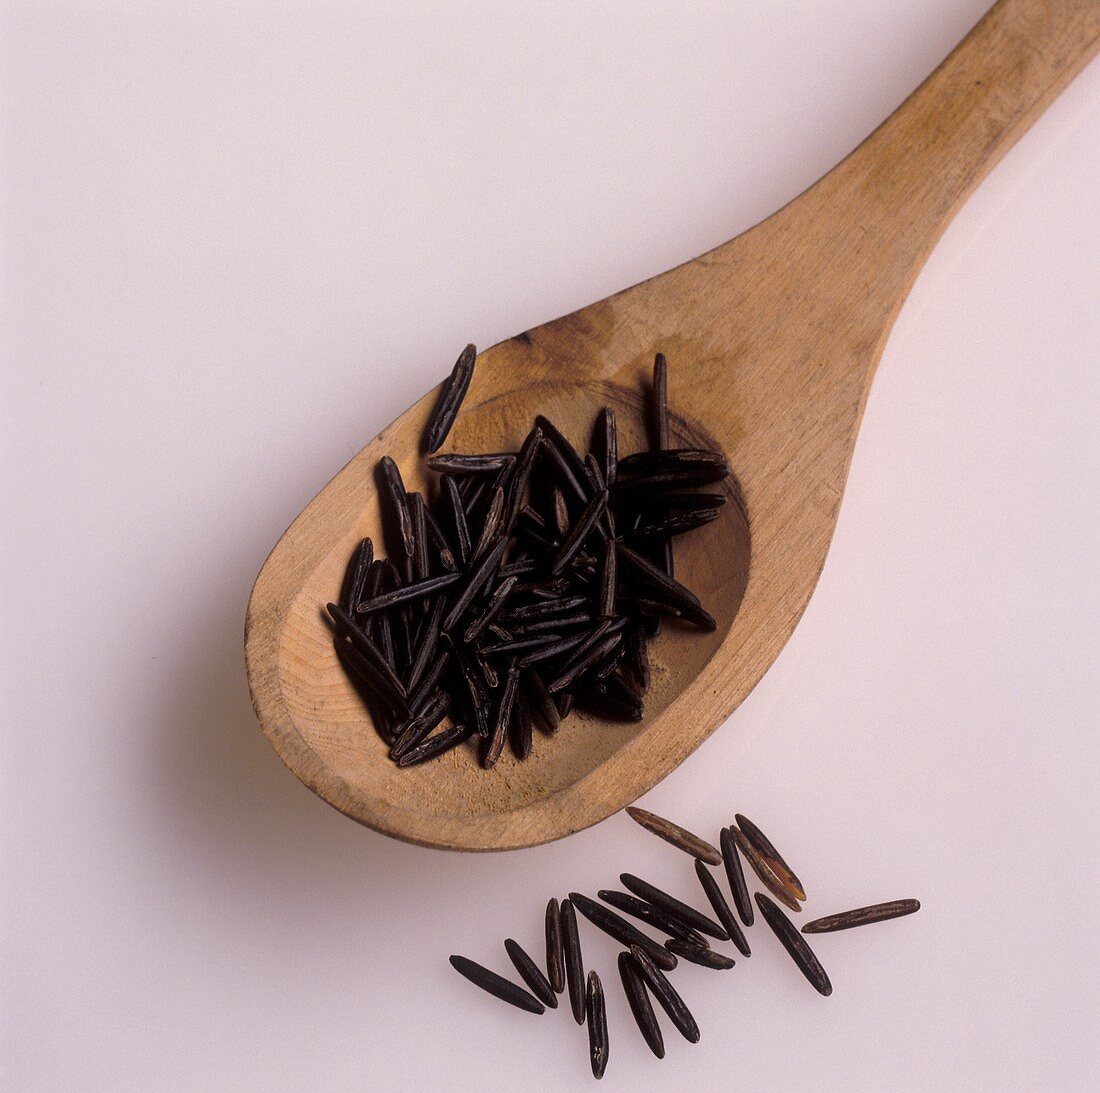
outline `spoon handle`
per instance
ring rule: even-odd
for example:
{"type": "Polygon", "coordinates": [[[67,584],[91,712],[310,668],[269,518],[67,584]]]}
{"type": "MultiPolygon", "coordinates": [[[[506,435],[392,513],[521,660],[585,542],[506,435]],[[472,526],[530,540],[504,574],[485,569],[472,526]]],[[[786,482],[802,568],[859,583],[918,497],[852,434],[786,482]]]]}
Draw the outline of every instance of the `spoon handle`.
{"type": "Polygon", "coordinates": [[[893,115],[803,197],[821,202],[821,247],[837,262],[837,271],[872,292],[888,309],[898,307],[928,254],[958,208],[990,170],[1100,48],[1100,0],[999,0],[955,49],[893,115]]]}

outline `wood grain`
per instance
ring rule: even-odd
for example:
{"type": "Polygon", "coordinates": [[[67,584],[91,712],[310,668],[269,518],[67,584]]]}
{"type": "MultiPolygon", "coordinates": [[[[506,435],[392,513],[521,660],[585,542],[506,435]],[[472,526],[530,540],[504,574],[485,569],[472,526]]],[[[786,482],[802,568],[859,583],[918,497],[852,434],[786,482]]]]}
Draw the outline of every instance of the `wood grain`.
{"type": "Polygon", "coordinates": [[[719,519],[677,545],[677,574],[717,616],[717,630],[705,636],[666,626],[652,650],[653,682],[642,723],[610,726],[574,715],[522,765],[505,758],[487,775],[465,747],[408,771],[393,767],[335,656],[320,607],[338,593],[346,559],[364,534],[379,540],[380,513],[373,471],[382,454],[393,455],[410,490],[426,486],[418,446],[439,392],[430,392],[361,451],[304,510],[276,545],[256,581],[246,615],[246,661],[254,708],[269,740],[296,776],[336,808],[377,830],[430,846],[479,850],[521,847],[561,837],[606,817],[637,798],[687,757],[742,701],[782,649],[807,604],[825,561],[870,383],[894,318],[932,246],[967,195],[1097,50],[1100,5],[1093,0],[1001,0],[918,90],[854,152],[805,193],[750,231],[687,264],[482,352],[464,408],[448,440],[455,450],[490,451],[518,447],[536,414],[547,413],[578,445],[586,441],[600,406],[615,409],[623,452],[644,447],[642,396],[656,350],[668,355],[672,444],[724,449],[738,478],[719,519]]]}

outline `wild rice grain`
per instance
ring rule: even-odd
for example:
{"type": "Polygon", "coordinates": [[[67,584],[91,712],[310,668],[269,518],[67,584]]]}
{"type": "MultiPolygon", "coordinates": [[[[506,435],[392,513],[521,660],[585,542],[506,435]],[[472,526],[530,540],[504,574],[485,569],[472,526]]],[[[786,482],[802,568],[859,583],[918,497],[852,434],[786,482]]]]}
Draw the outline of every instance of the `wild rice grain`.
{"type": "Polygon", "coordinates": [[[719,865],[722,861],[719,851],[709,843],[681,826],[654,813],[634,806],[627,806],[626,811],[629,817],[648,831],[695,858],[700,859],[712,865],[719,865]]]}
{"type": "Polygon", "coordinates": [[[599,890],[598,897],[611,906],[644,922],[654,928],[673,937],[698,944],[705,947],[709,944],[703,935],[668,915],[659,908],[635,896],[613,890],[599,890]]]}
{"type": "Polygon", "coordinates": [[[739,915],[745,926],[752,926],[754,921],[753,905],[749,895],[741,862],[732,833],[729,828],[723,828],[720,837],[720,846],[732,895],[739,915]]]}
{"type": "Polygon", "coordinates": [[[425,429],[424,448],[429,453],[434,453],[444,442],[456,419],[473,375],[476,358],[476,347],[471,344],[466,346],[458,358],[448,379],[444,382],[439,399],[425,429]]]}
{"type": "Polygon", "coordinates": [[[552,735],[559,730],[561,718],[559,712],[540,675],[535,670],[525,670],[521,678],[521,684],[525,687],[531,711],[535,716],[539,725],[546,734],[552,735]]]}
{"type": "Polygon", "coordinates": [[[418,492],[413,492],[408,495],[410,518],[413,526],[414,544],[414,552],[413,557],[415,578],[418,582],[426,580],[429,575],[429,565],[428,542],[425,505],[422,495],[418,492]]]}
{"type": "Polygon", "coordinates": [[[525,990],[512,982],[463,956],[453,955],[449,958],[452,966],[462,975],[477,986],[498,998],[519,1008],[537,1014],[545,1013],[545,1007],[540,1001],[525,990]]]}
{"type": "Polygon", "coordinates": [[[498,486],[492,491],[481,534],[473,552],[472,559],[475,561],[485,553],[495,541],[503,523],[505,494],[502,487],[498,486]]]}
{"type": "Polygon", "coordinates": [[[618,462],[620,475],[646,474],[658,471],[696,470],[700,469],[729,471],[728,462],[722,453],[709,449],[687,448],[670,449],[665,448],[660,450],[641,451],[625,457],[618,462]]]}
{"type": "Polygon", "coordinates": [[[549,1008],[557,1008],[558,1004],[557,996],[543,972],[521,946],[514,940],[509,938],[504,942],[507,953],[521,976],[534,995],[549,1008]]]}
{"type": "Polygon", "coordinates": [[[533,727],[531,715],[523,688],[519,687],[516,692],[509,729],[509,741],[514,755],[521,761],[527,759],[532,751],[533,743],[533,727]]]}
{"type": "Polygon", "coordinates": [[[634,533],[641,537],[669,537],[686,533],[703,526],[718,518],[721,511],[717,508],[671,513],[640,522],[634,533]]]}
{"type": "Polygon", "coordinates": [[[566,977],[572,1012],[577,1023],[582,1024],[584,1020],[585,988],[583,961],[577,924],[576,913],[571,902],[567,899],[560,904],[560,916],[566,977]]]}
{"type": "Polygon", "coordinates": [[[741,954],[747,957],[751,955],[751,951],[742,929],[719,887],[717,882],[703,861],[697,859],[695,863],[696,873],[718,919],[741,954]]]}
{"type": "Polygon", "coordinates": [[[859,908],[813,920],[802,927],[802,934],[814,934],[839,931],[905,916],[914,913],[920,909],[920,902],[915,899],[904,899],[859,908]]]}
{"type": "Polygon", "coordinates": [[[482,765],[486,769],[493,767],[500,757],[506,737],[518,685],[519,671],[514,661],[510,666],[496,715],[493,731],[482,753],[482,765]]]}
{"type": "Polygon", "coordinates": [[[510,532],[524,503],[524,498],[533,469],[542,444],[542,430],[536,426],[529,433],[520,450],[510,486],[511,500],[507,510],[506,527],[510,532]]]}
{"type": "Polygon", "coordinates": [[[638,1027],[647,1044],[658,1059],[663,1058],[665,1053],[663,1037],[646,990],[643,978],[635,958],[628,952],[621,952],[618,957],[618,967],[625,994],[638,1027]]]}
{"type": "Polygon", "coordinates": [[[784,883],[780,879],[771,867],[760,855],[741,830],[737,828],[730,828],[731,834],[736,844],[737,848],[761,881],[776,898],[796,914],[802,910],[801,905],[784,883]]]}
{"type": "Polygon", "coordinates": [[[345,574],[338,603],[345,611],[352,612],[362,596],[373,562],[373,542],[368,536],[362,539],[350,558],[345,574]]]}
{"type": "Polygon", "coordinates": [[[504,578],[494,591],[487,604],[484,612],[480,617],[470,624],[464,635],[464,641],[468,644],[473,644],[488,625],[494,620],[504,607],[519,578],[513,575],[504,578]]]}
{"type": "Polygon", "coordinates": [[[441,630],[441,618],[445,603],[443,598],[439,597],[432,608],[430,615],[425,619],[415,659],[410,667],[407,686],[409,690],[415,689],[425,672],[434,655],[441,630]]]}
{"type": "Polygon", "coordinates": [[[601,618],[610,619],[614,617],[616,612],[617,568],[617,552],[615,539],[608,539],[604,545],[600,569],[599,586],[599,614],[601,618]]]}
{"type": "Polygon", "coordinates": [[[585,1014],[588,1030],[589,1048],[592,1073],[596,1079],[602,1078],[606,1068],[609,1052],[609,1039],[604,994],[601,982],[597,972],[593,970],[589,974],[587,984],[585,1014]]]}
{"type": "Polygon", "coordinates": [[[451,700],[449,695],[440,693],[438,697],[428,704],[424,710],[413,717],[399,732],[391,749],[390,755],[393,760],[398,761],[410,751],[420,745],[431,732],[439,726],[448,711],[451,700]]]}
{"type": "Polygon", "coordinates": [[[601,466],[605,485],[609,488],[614,485],[617,472],[617,428],[614,409],[605,406],[598,415],[594,429],[591,447],[601,466]]]}
{"type": "Polygon", "coordinates": [[[764,894],[758,892],[754,895],[758,906],[768,924],[803,974],[819,993],[828,997],[832,992],[832,987],[828,976],[815,955],[791,921],[776,904],[764,894]]]}
{"type": "Polygon", "coordinates": [[[651,958],[666,970],[672,970],[676,964],[675,958],[656,941],[648,937],[620,916],[593,900],[576,892],[570,892],[569,899],[574,907],[598,928],[627,947],[633,944],[637,944],[650,954],[651,958]]]}
{"type": "Polygon", "coordinates": [[[372,662],[380,675],[386,682],[403,700],[406,696],[404,686],[378,648],[370,640],[352,617],[335,604],[330,604],[326,607],[336,623],[340,632],[348,637],[353,647],[368,661],[372,662]]]}
{"type": "Polygon", "coordinates": [[[356,608],[356,613],[361,616],[412,601],[419,600],[454,585],[462,579],[462,573],[449,573],[408,584],[359,603],[356,608]]]}
{"type": "Polygon", "coordinates": [[[461,724],[455,724],[424,740],[420,744],[404,753],[397,761],[397,765],[403,768],[420,764],[435,758],[456,747],[472,735],[472,730],[461,724]]]}
{"type": "Polygon", "coordinates": [[[700,1039],[700,1031],[698,1025],[690,1011],[667,977],[650,959],[647,953],[638,947],[632,946],[630,951],[637,963],[638,969],[649,991],[662,1007],[673,1024],[689,1043],[697,1043],[700,1039]]]}
{"type": "Polygon", "coordinates": [[[452,524],[455,530],[458,562],[463,565],[467,564],[471,551],[471,546],[463,502],[455,479],[448,474],[441,477],[443,494],[450,510],[452,524]]]}
{"type": "Polygon", "coordinates": [[[764,833],[746,817],[738,813],[735,818],[739,827],[749,842],[795,899],[802,901],[806,900],[806,893],[800,881],[764,833]]]}
{"type": "Polygon", "coordinates": [[[735,961],[728,957],[709,948],[700,946],[673,938],[665,942],[665,947],[678,956],[692,963],[715,970],[727,970],[735,966],[735,961]]]}
{"type": "Polygon", "coordinates": [[[572,444],[545,415],[537,415],[534,420],[535,425],[543,431],[547,452],[564,472],[565,479],[571,490],[581,502],[589,500],[582,484],[585,480],[584,463],[572,444]]]}
{"type": "Polygon", "coordinates": [[[591,533],[607,505],[608,491],[604,488],[592,498],[574,524],[561,548],[551,563],[550,572],[557,577],[572,560],[591,533]]]}
{"type": "Polygon", "coordinates": [[[557,677],[548,684],[548,690],[553,693],[572,685],[577,678],[614,650],[621,643],[622,637],[620,631],[608,635],[593,646],[589,647],[581,656],[578,652],[557,677]]]}
{"type": "Polygon", "coordinates": [[[385,456],[380,460],[378,471],[382,481],[383,492],[387,500],[388,515],[397,528],[405,555],[411,557],[414,550],[414,538],[407,501],[407,495],[399,469],[391,457],[385,456]]]}
{"type": "Polygon", "coordinates": [[[657,906],[676,919],[704,934],[722,941],[729,940],[726,931],[709,917],[653,885],[629,873],[622,873],[619,878],[627,889],[639,897],[657,906]]]}
{"type": "Polygon", "coordinates": [[[491,577],[501,562],[507,543],[507,539],[501,538],[499,542],[489,551],[469,576],[462,592],[443,622],[444,631],[450,632],[463,616],[477,594],[491,577]]]}
{"type": "Polygon", "coordinates": [[[548,979],[555,993],[560,994],[565,990],[565,968],[560,907],[557,898],[551,898],[547,904],[545,915],[545,936],[547,971],[548,979]]]}
{"type": "MultiPolygon", "coordinates": [[[[474,476],[493,476],[516,460],[513,453],[482,453],[474,454],[452,453],[430,457],[427,461],[428,467],[440,473],[454,474],[461,477],[474,476]]],[[[466,501],[467,513],[472,508],[476,501],[468,497],[466,501]]]]}

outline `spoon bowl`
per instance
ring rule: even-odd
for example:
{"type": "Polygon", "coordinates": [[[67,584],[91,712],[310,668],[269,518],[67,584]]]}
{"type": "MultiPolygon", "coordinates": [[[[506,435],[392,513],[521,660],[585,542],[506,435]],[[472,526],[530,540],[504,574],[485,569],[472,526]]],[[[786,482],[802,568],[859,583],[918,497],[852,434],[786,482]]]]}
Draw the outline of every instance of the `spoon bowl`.
{"type": "Polygon", "coordinates": [[[668,356],[673,435],[686,446],[717,447],[734,469],[719,519],[676,543],[677,577],[694,590],[719,623],[713,634],[667,624],[650,648],[654,680],[641,722],[624,725],[574,713],[521,764],[505,755],[491,772],[479,769],[472,747],[462,747],[422,767],[396,768],[336,658],[322,606],[336,595],[347,558],[360,537],[383,541],[374,467],[384,454],[394,457],[409,488],[427,488],[420,440],[437,395],[429,393],[354,457],[300,514],[268,557],[252,591],[246,623],[246,660],[254,707],[266,735],[294,773],[328,802],[363,824],[409,841],[457,850],[509,849],[552,840],[594,823],[633,801],[683,761],[741,702],[780,652],[805,607],[825,562],[870,381],[894,318],[931,247],[965,197],[1095,51],[1100,30],[1099,6],[1086,0],[1001,0],[914,95],[852,154],[800,197],[752,230],[694,261],[492,347],[480,355],[469,392],[446,448],[468,452],[518,448],[538,412],[547,415],[579,446],[586,444],[596,413],[605,404],[615,408],[623,452],[644,449],[642,397],[656,350],[668,356]]]}
{"type": "MultiPolygon", "coordinates": [[[[696,679],[723,642],[742,599],[748,578],[749,534],[737,483],[732,477],[718,487],[729,497],[718,518],[685,539],[691,549],[677,551],[678,575],[713,608],[718,627],[713,633],[667,623],[650,649],[654,683],[646,699],[647,720],[639,723],[606,722],[588,713],[575,712],[555,737],[541,737],[528,760],[518,763],[507,750],[491,774],[480,769],[473,743],[424,766],[400,769],[387,759],[387,751],[333,650],[332,633],[323,608],[339,586],[348,555],[364,534],[381,543],[382,523],[373,470],[382,454],[404,453],[397,461],[409,489],[426,489],[429,481],[418,443],[434,398],[427,398],[354,458],[299,517],[266,564],[265,571],[284,555],[301,560],[314,547],[318,552],[303,567],[300,584],[278,590],[293,593],[273,637],[278,643],[280,706],[294,726],[294,737],[282,741],[298,773],[306,756],[318,764],[317,791],[350,815],[380,829],[433,845],[453,845],[457,836],[440,837],[432,832],[462,830],[463,847],[497,846],[504,826],[529,815],[532,808],[582,783],[648,729],[652,721],[696,679]],[[340,528],[333,518],[334,507],[342,514],[340,528]]],[[[615,409],[623,452],[646,447],[642,393],[609,380],[585,383],[547,381],[501,390],[487,372],[523,375],[516,358],[531,351],[524,337],[490,349],[479,358],[475,381],[447,443],[448,449],[472,451],[519,447],[537,413],[547,414],[579,445],[588,439],[598,408],[608,405],[615,409]]],[[[669,428],[677,445],[717,447],[716,439],[702,426],[672,414],[669,428]]],[[[250,610],[248,645],[258,637],[250,610]]],[[[526,845],[526,836],[517,835],[512,845],[526,845]]]]}

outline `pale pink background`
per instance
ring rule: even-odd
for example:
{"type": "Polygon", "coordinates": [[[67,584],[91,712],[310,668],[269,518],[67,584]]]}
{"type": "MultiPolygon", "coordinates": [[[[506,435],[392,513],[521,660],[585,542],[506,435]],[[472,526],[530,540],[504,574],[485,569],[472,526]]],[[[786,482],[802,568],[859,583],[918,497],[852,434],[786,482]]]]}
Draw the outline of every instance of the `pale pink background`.
{"type": "MultiPolygon", "coordinates": [[[[981,14],[985,0],[648,3],[210,3],[4,3],[2,121],[4,631],[0,641],[4,860],[1,1082],[5,1090],[545,1090],[589,1087],[584,1036],[562,1009],[538,1020],[483,998],[446,967],[453,950],[505,969],[504,936],[537,946],[545,897],[609,884],[626,867],[691,891],[691,864],[618,817],[556,845],[498,856],[465,857],[404,846],[358,827],[312,796],[282,767],[251,717],[240,646],[250,582],[283,527],[349,456],[442,375],[465,340],[485,346],[689,258],[749,226],[817,178],[895,107],[981,14]]],[[[1100,67],[1081,76],[987,181],[948,231],[903,309],[872,393],[833,548],[816,596],[783,656],[731,721],[644,802],[712,834],[740,808],[767,826],[808,883],[811,913],[913,894],[925,902],[918,917],[818,942],[837,989],[827,1001],[810,991],[762,926],[750,934],[756,955],[725,975],[689,968],[677,978],[704,1031],[693,1049],[669,1031],[666,1062],[648,1056],[614,981],[613,948],[587,931],[589,956],[609,982],[611,1090],[1086,1090],[1097,1078],[1098,636],[1100,67]]]]}

